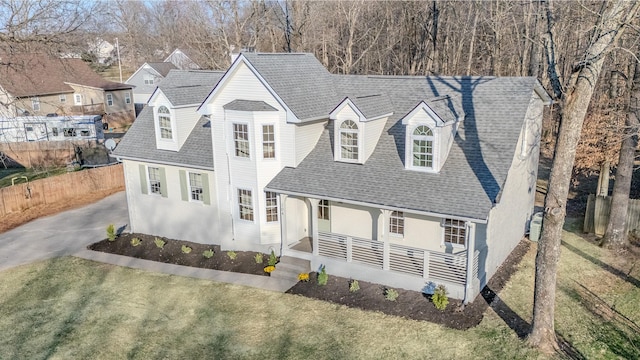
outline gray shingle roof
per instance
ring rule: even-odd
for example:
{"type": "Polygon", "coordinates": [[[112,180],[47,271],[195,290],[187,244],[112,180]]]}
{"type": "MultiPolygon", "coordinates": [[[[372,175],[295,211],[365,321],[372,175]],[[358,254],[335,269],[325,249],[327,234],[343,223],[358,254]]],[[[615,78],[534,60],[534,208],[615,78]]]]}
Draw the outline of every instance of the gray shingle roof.
{"type": "Polygon", "coordinates": [[[182,147],[179,152],[164,150],[157,150],[154,132],[153,112],[151,107],[147,106],[141,112],[114,151],[114,155],[134,159],[145,160],[156,163],[163,163],[180,164],[189,167],[213,169],[213,148],[212,144],[210,123],[207,118],[201,117],[182,147]]]}
{"type": "Polygon", "coordinates": [[[158,86],[158,87],[174,106],[200,104],[207,96],[223,76],[225,72],[219,71],[189,70],[171,70],[158,86]]]}
{"type": "Polygon", "coordinates": [[[465,115],[461,97],[458,93],[453,95],[449,95],[441,96],[434,98],[426,100],[425,103],[445,122],[455,121],[465,115]]]}
{"type": "Polygon", "coordinates": [[[368,120],[375,117],[389,114],[393,112],[393,107],[386,94],[377,94],[373,95],[353,96],[349,98],[354,104],[363,114],[368,120]]]}
{"type": "Polygon", "coordinates": [[[173,69],[178,69],[175,65],[170,62],[148,62],[147,64],[161,75],[161,76],[166,77],[169,72],[173,69]]]}
{"type": "Polygon", "coordinates": [[[303,53],[243,53],[244,56],[299,119],[303,121],[327,115],[329,111],[335,107],[338,101],[331,75],[321,63],[317,60],[313,54],[303,53]]]}
{"type": "Polygon", "coordinates": [[[277,109],[263,101],[239,100],[235,100],[227,104],[223,105],[223,108],[227,110],[244,111],[277,111],[277,109]]]}
{"type": "Polygon", "coordinates": [[[327,128],[310,154],[295,168],[285,168],[266,187],[278,191],[308,194],[321,198],[329,197],[418,211],[478,219],[486,219],[496,197],[503,186],[514,155],[517,142],[537,80],[533,78],[453,77],[370,77],[362,76],[354,82],[370,82],[372,88],[384,88],[394,107],[394,115],[390,117],[374,151],[365,164],[352,164],[333,161],[332,122],[327,128]],[[459,130],[444,166],[438,174],[406,170],[404,166],[405,127],[398,121],[421,101],[447,94],[459,95],[466,117],[459,130]]]}

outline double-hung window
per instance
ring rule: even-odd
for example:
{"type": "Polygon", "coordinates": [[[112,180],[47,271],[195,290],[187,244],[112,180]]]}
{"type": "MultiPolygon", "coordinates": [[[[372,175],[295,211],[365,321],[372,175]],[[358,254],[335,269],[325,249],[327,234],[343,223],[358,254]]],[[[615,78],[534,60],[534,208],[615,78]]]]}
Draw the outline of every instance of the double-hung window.
{"type": "Polygon", "coordinates": [[[255,220],[254,219],[253,207],[252,198],[252,194],[251,190],[238,189],[238,195],[239,215],[240,219],[251,221],[255,220]]]}
{"type": "Polygon", "coordinates": [[[319,201],[318,208],[318,219],[325,220],[330,220],[330,207],[329,200],[324,199],[319,201]]]}
{"type": "Polygon", "coordinates": [[[109,106],[113,106],[113,95],[111,94],[106,94],[107,104],[109,106]]]}
{"type": "Polygon", "coordinates": [[[266,222],[278,222],[278,212],[277,195],[275,192],[271,192],[265,192],[266,206],[266,222]]]}
{"type": "Polygon", "coordinates": [[[274,125],[262,125],[263,135],[263,158],[267,159],[268,158],[275,158],[275,138],[274,125]]]}
{"type": "Polygon", "coordinates": [[[40,111],[40,101],[38,97],[33,97],[32,99],[31,97],[32,109],[34,111],[40,111]]]}
{"type": "Polygon", "coordinates": [[[433,131],[428,127],[423,125],[416,127],[411,136],[412,150],[412,163],[413,167],[429,169],[433,167],[433,131]]]}
{"type": "Polygon", "coordinates": [[[404,213],[399,211],[393,211],[390,216],[389,223],[389,231],[391,234],[398,235],[404,235],[404,213]]]}
{"type": "Polygon", "coordinates": [[[74,104],[77,105],[82,105],[82,94],[74,94],[74,104]]]}
{"type": "Polygon", "coordinates": [[[340,126],[340,130],[339,134],[340,140],[340,156],[342,160],[358,160],[358,126],[354,121],[350,120],[345,120],[340,126]]]}
{"type": "Polygon", "coordinates": [[[465,246],[466,244],[466,222],[461,220],[453,219],[444,219],[444,242],[449,243],[454,245],[465,246]]]}
{"type": "Polygon", "coordinates": [[[130,92],[126,92],[125,95],[125,103],[127,104],[131,104],[131,94],[130,92]]]}
{"type": "Polygon", "coordinates": [[[193,173],[189,172],[189,187],[190,199],[194,201],[203,201],[204,199],[203,185],[202,174],[198,173],[193,173]]]}
{"type": "Polygon", "coordinates": [[[153,85],[154,83],[154,76],[150,74],[146,74],[143,76],[144,84],[147,85],[153,85]]]}
{"type": "Polygon", "coordinates": [[[247,124],[233,124],[233,131],[235,150],[235,155],[238,157],[250,157],[249,133],[247,124]]]}
{"type": "Polygon", "coordinates": [[[155,194],[162,195],[161,186],[160,169],[156,167],[148,167],[149,190],[151,194],[155,194]]]}
{"type": "Polygon", "coordinates": [[[171,118],[170,112],[168,108],[164,106],[160,106],[158,109],[158,121],[160,133],[160,137],[163,139],[169,139],[169,140],[173,139],[172,133],[171,118]]]}
{"type": "Polygon", "coordinates": [[[60,103],[66,103],[66,94],[61,94],[60,96],[59,94],[59,99],[60,103]]]}

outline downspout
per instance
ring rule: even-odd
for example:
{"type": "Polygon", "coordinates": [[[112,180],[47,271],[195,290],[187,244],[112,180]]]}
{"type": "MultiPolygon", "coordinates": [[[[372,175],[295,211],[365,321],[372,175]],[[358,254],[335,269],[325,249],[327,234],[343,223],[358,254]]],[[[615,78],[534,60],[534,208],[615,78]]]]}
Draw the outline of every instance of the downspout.
{"type": "Polygon", "coordinates": [[[475,242],[475,223],[471,222],[467,222],[467,256],[466,279],[464,300],[463,302],[465,305],[474,300],[474,286],[473,286],[476,274],[475,275],[473,270],[474,266],[475,242]]]}
{"type": "Polygon", "coordinates": [[[227,201],[230,206],[229,212],[231,228],[232,236],[232,241],[236,242],[235,241],[235,227],[233,215],[232,188],[231,173],[230,158],[228,150],[229,147],[227,143],[227,129],[226,112],[222,111],[224,112],[223,123],[223,141],[225,149],[226,160],[227,164],[228,178],[227,201]]]}

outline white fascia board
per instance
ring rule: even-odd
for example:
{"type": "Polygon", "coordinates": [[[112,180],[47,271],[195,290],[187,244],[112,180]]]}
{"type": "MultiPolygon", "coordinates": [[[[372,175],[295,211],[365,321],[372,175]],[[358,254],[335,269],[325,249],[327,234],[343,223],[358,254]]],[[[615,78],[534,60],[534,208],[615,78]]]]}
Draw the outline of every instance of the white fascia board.
{"type": "Polygon", "coordinates": [[[329,119],[332,120],[336,120],[337,115],[345,106],[349,106],[358,116],[359,118],[359,122],[367,118],[364,115],[352,101],[347,97],[341,101],[329,114],[329,119]]]}
{"type": "Polygon", "coordinates": [[[152,67],[145,62],[145,63],[138,68],[125,82],[126,83],[134,77],[139,72],[146,66],[147,66],[155,72],[158,73],[152,67]]]}
{"type": "Polygon", "coordinates": [[[263,190],[294,196],[321,199],[325,199],[330,201],[373,208],[395,211],[400,211],[413,214],[429,216],[440,218],[454,219],[459,220],[485,224],[489,221],[486,219],[477,219],[466,217],[461,217],[457,216],[440,214],[431,212],[408,209],[403,208],[380,205],[345,199],[330,197],[332,196],[321,196],[296,192],[274,189],[267,186],[263,190]]]}
{"type": "Polygon", "coordinates": [[[536,79],[536,85],[534,86],[534,90],[537,95],[542,99],[544,105],[549,105],[553,104],[553,100],[544,87],[540,84],[539,80],[536,79]]]}
{"type": "Polygon", "coordinates": [[[420,111],[424,111],[432,118],[436,121],[437,126],[442,126],[445,122],[422,100],[415,108],[402,118],[402,124],[407,125],[410,119],[416,115],[420,111]]]}
{"type": "Polygon", "coordinates": [[[171,162],[159,161],[149,159],[145,159],[113,154],[109,154],[109,156],[118,160],[121,161],[122,159],[127,160],[139,162],[155,164],[162,165],[166,165],[180,167],[185,168],[205,170],[210,171],[214,171],[214,168],[197,166],[171,162]]]}
{"type": "Polygon", "coordinates": [[[202,115],[208,115],[205,110],[204,107],[212,101],[223,86],[241,63],[245,64],[256,77],[265,87],[268,91],[285,110],[287,114],[287,122],[294,123],[299,123],[300,121],[293,113],[290,109],[259,73],[250,63],[242,53],[238,57],[216,85],[198,108],[197,111],[202,115]]]}
{"type": "MultiPolygon", "coordinates": [[[[158,95],[158,94],[162,93],[161,89],[157,86],[156,87],[151,95],[147,101],[148,106],[152,101],[155,101],[158,95]]],[[[165,97],[166,99],[166,96],[165,97]]],[[[168,99],[167,100],[168,102],[168,99]]]]}

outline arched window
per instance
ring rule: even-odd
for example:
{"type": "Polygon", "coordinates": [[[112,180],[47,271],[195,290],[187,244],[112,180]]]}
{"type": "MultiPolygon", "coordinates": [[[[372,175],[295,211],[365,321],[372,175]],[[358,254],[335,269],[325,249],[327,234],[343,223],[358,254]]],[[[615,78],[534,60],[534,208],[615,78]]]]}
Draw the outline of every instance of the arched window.
{"type": "Polygon", "coordinates": [[[340,139],[341,159],[348,160],[358,160],[358,126],[354,121],[350,120],[345,120],[340,126],[340,139]]]}
{"type": "Polygon", "coordinates": [[[411,136],[412,148],[412,164],[414,167],[429,168],[433,168],[433,131],[427,126],[423,125],[416,127],[411,136]]]}
{"type": "Polygon", "coordinates": [[[168,108],[164,106],[160,106],[157,111],[158,115],[158,124],[159,122],[160,135],[162,139],[173,139],[172,133],[171,120],[170,112],[168,108]]]}

